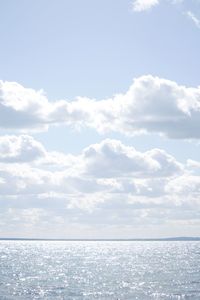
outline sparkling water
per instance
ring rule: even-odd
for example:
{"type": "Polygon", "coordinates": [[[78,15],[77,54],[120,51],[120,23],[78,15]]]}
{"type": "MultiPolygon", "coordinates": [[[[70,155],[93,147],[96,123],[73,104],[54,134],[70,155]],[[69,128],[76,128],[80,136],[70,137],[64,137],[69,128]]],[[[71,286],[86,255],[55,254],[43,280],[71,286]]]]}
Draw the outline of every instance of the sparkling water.
{"type": "Polygon", "coordinates": [[[23,299],[27,300],[32,299],[65,299],[69,300],[74,299],[109,299],[113,300],[140,299],[183,299],[200,300],[200,242],[132,242],[118,241],[114,242],[104,241],[78,241],[74,242],[68,241],[49,242],[45,241],[0,241],[0,300],[13,299],[23,299]]]}

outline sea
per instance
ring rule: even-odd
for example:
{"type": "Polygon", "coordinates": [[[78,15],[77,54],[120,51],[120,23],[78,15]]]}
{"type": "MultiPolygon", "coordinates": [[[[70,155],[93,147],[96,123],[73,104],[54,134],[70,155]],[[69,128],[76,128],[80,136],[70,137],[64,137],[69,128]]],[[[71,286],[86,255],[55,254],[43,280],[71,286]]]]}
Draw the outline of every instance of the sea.
{"type": "Polygon", "coordinates": [[[95,299],[116,300],[137,299],[142,300],[159,299],[183,299],[200,300],[200,242],[196,241],[112,241],[2,241],[0,243],[0,300],[19,300],[42,299],[91,300],[95,299]]]}

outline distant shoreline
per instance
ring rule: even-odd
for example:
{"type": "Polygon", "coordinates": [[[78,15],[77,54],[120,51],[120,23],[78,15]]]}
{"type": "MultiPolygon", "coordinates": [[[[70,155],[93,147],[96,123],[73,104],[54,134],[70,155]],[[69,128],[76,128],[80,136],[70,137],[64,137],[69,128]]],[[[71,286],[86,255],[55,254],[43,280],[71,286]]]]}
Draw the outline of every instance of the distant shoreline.
{"type": "Polygon", "coordinates": [[[64,241],[68,242],[79,241],[95,241],[103,241],[111,241],[125,242],[130,241],[144,242],[163,241],[200,241],[200,237],[171,237],[167,238],[144,238],[138,239],[140,238],[120,239],[61,239],[35,238],[0,238],[0,241],[53,241],[51,242],[58,241],[64,241]]]}

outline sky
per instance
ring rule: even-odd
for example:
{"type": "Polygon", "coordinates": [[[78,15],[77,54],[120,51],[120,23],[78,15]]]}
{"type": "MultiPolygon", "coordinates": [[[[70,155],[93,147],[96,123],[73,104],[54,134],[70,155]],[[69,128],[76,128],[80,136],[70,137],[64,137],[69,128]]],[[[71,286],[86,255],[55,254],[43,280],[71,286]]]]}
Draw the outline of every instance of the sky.
{"type": "Polygon", "coordinates": [[[200,0],[194,0],[72,0],[6,0],[0,0],[0,34],[1,38],[0,57],[0,237],[55,238],[154,238],[174,236],[199,236],[200,228],[200,62],[200,0]]]}

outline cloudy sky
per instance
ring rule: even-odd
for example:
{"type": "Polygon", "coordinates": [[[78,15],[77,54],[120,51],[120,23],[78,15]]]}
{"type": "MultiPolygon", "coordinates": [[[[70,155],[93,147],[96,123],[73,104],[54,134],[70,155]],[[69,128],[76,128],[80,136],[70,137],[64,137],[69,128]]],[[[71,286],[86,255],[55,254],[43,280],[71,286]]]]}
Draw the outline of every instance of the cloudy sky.
{"type": "Polygon", "coordinates": [[[200,0],[84,0],[42,0],[0,0],[0,34],[1,38],[0,59],[0,237],[77,238],[146,238],[173,236],[198,236],[200,231],[200,62],[200,0]]]}

